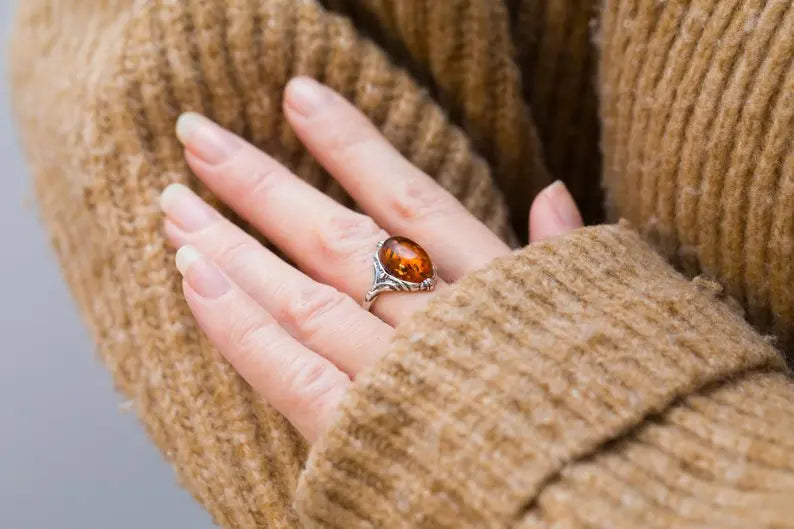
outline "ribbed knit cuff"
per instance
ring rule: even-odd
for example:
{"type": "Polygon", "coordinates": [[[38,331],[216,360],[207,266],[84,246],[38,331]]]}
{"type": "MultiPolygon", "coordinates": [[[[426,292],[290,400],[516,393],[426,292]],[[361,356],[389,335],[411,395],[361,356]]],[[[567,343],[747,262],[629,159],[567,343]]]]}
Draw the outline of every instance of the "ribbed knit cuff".
{"type": "Polygon", "coordinates": [[[511,529],[585,528],[590,529],[791,529],[794,525],[794,444],[791,439],[794,428],[794,381],[785,373],[767,370],[757,370],[703,388],[675,402],[666,410],[599,450],[598,454],[569,464],[545,486],[520,522],[511,525],[511,529]]]}
{"type": "Polygon", "coordinates": [[[532,505],[540,492],[568,464],[598,452],[602,447],[680,398],[713,382],[755,368],[783,365],[776,351],[719,297],[719,288],[705,280],[688,281],[672,269],[632,231],[621,225],[582,229],[566,237],[526,247],[457,282],[399,328],[390,350],[374,368],[358,378],[344,401],[335,423],[313,448],[297,489],[296,506],[305,528],[506,527],[532,505]]]}

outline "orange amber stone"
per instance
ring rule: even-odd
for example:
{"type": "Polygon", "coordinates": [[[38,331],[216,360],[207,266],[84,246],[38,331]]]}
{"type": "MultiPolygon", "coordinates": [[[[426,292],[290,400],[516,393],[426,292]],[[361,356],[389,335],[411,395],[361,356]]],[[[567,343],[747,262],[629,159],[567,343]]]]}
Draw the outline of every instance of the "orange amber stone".
{"type": "Polygon", "coordinates": [[[379,250],[378,255],[380,262],[387,273],[401,280],[414,283],[420,283],[424,280],[433,276],[434,270],[429,256],[421,246],[413,241],[404,237],[396,236],[386,240],[379,250]]]}

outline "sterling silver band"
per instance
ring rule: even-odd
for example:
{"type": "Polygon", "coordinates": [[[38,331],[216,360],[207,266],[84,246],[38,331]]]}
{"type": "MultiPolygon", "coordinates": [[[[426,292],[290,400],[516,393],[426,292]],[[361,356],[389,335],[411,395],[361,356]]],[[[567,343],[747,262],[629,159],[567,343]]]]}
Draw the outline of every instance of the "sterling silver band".
{"type": "Polygon", "coordinates": [[[394,277],[385,270],[379,258],[379,251],[385,240],[379,241],[375,250],[373,260],[373,283],[363,299],[362,307],[366,310],[370,310],[380,293],[390,291],[415,292],[434,290],[437,280],[437,272],[434,264],[433,267],[433,275],[419,283],[410,282],[394,277]]]}

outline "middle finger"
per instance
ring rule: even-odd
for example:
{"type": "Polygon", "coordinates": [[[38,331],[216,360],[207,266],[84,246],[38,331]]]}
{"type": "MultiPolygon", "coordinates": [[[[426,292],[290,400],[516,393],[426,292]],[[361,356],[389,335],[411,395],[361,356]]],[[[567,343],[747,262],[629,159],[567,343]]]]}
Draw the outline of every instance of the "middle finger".
{"type": "MultiPolygon", "coordinates": [[[[238,137],[198,114],[184,114],[177,124],[177,134],[186,148],[186,160],[196,175],[222,200],[253,225],[270,241],[278,247],[309,275],[346,293],[360,302],[371,285],[372,277],[372,259],[378,241],[388,238],[388,234],[367,216],[349,210],[298,178],[275,160],[238,137]]],[[[387,323],[396,325],[425,304],[432,293],[424,292],[411,294],[391,293],[378,299],[372,310],[387,323]]],[[[445,285],[439,279],[437,289],[445,285]]]]}
{"type": "Polygon", "coordinates": [[[291,80],[285,91],[284,106],[286,116],[302,142],[353,198],[360,207],[387,230],[414,238],[424,237],[422,244],[438,259],[442,276],[449,281],[455,281],[462,276],[509,252],[509,247],[471,213],[452,195],[426,174],[407,160],[358,109],[338,93],[308,77],[298,77],[291,80]]]}

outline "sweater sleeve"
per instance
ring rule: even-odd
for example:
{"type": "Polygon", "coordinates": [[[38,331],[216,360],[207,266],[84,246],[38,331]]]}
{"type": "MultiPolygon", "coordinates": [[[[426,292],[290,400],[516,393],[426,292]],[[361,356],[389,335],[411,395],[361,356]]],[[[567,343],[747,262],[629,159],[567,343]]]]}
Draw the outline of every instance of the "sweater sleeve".
{"type": "Polygon", "coordinates": [[[794,462],[789,437],[794,428],[794,385],[784,372],[784,363],[769,341],[754,331],[708,280],[689,281],[678,274],[626,227],[618,225],[582,229],[569,236],[529,247],[459,281],[400,327],[389,352],[374,368],[357,379],[332,427],[312,449],[296,493],[298,512],[306,528],[421,527],[745,527],[762,519],[771,528],[791,523],[794,510],[789,500],[794,494],[794,462]]]}
{"type": "Polygon", "coordinates": [[[352,202],[302,147],[281,113],[282,89],[291,76],[302,74],[318,78],[346,96],[376,124],[393,145],[434,178],[504,240],[512,238],[507,209],[487,163],[462,129],[455,126],[432,96],[372,42],[361,37],[349,19],[330,13],[314,0],[219,1],[27,0],[19,3],[10,52],[10,70],[14,108],[35,189],[38,209],[66,278],[115,383],[183,484],[222,527],[238,529],[298,528],[292,505],[297,479],[306,454],[306,444],[283,417],[261,400],[219,356],[197,327],[184,301],[172,253],[161,233],[162,215],[157,204],[158,193],[172,181],[183,182],[213,200],[191,175],[172,128],[180,111],[199,110],[267,151],[323,192],[348,205],[352,202]]]}

